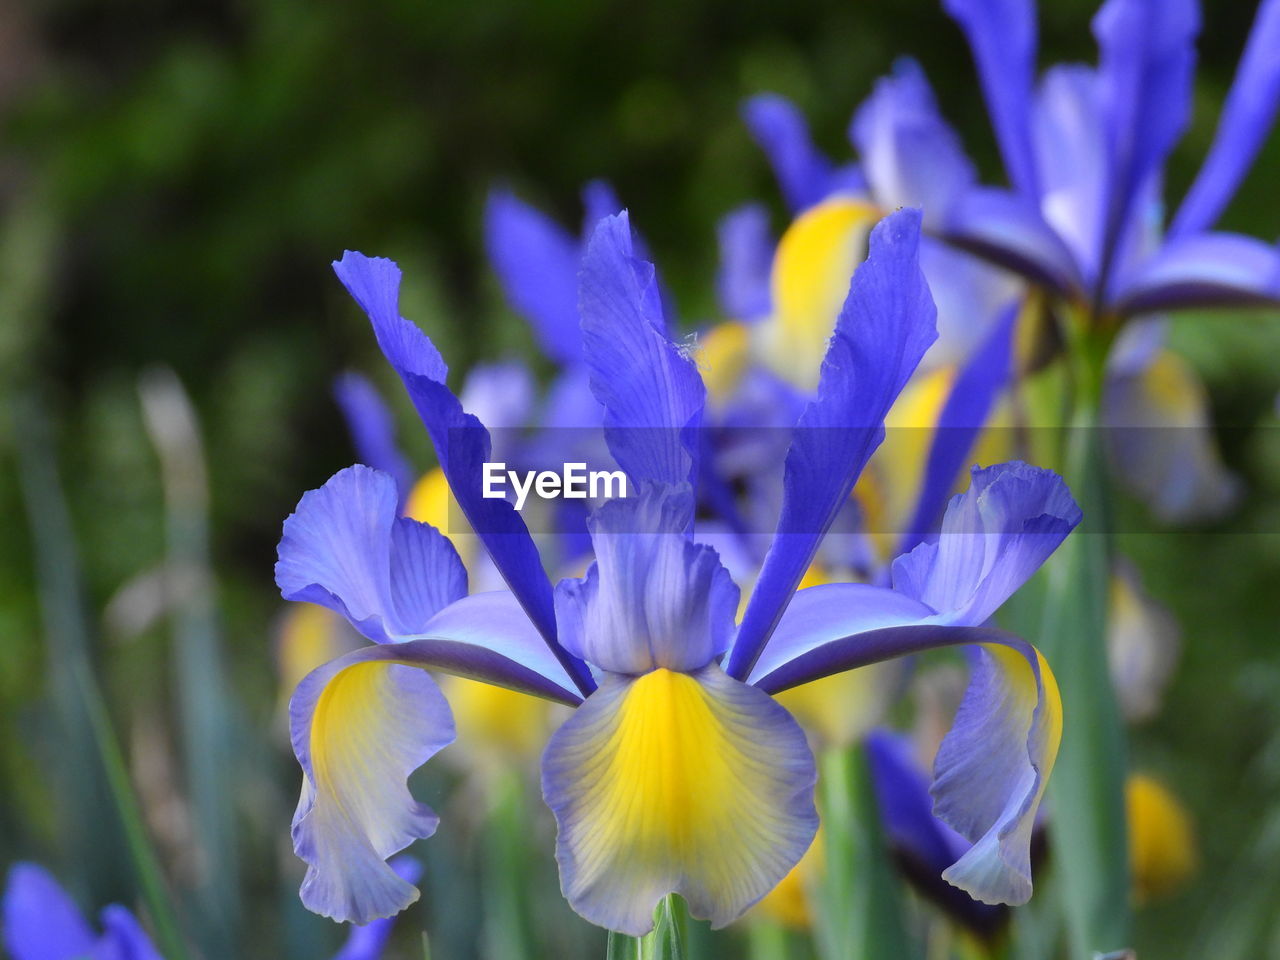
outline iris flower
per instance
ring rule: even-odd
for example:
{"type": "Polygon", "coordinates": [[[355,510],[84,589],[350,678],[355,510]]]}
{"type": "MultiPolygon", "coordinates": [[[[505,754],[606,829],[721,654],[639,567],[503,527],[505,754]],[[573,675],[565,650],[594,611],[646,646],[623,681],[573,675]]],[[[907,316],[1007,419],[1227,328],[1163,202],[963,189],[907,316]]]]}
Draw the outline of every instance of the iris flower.
{"type": "MultiPolygon", "coordinates": [[[[1111,350],[1103,412],[1118,473],[1162,521],[1185,521],[1221,514],[1237,500],[1240,484],[1220,463],[1210,437],[1207,397],[1192,368],[1164,346],[1165,311],[1196,306],[1236,306],[1280,299],[1280,255],[1262,240],[1211,230],[1267,134],[1280,90],[1280,66],[1266,52],[1280,40],[1280,4],[1269,0],[1260,8],[1209,157],[1164,237],[1159,192],[1163,163],[1189,116],[1189,81],[1198,19],[1194,3],[1111,0],[1094,20],[1103,55],[1099,69],[1064,64],[1049,68],[1033,95],[1035,13],[1031,1],[955,0],[947,5],[969,35],[1014,190],[983,187],[954,130],[942,119],[923,73],[914,62],[903,59],[856,112],[849,134],[860,154],[859,181],[847,169],[839,175],[813,144],[801,114],[782,98],[767,94],[747,102],[746,121],[772,161],[779,183],[799,214],[795,225],[831,218],[824,211],[890,203],[923,206],[931,235],[1019,274],[1050,299],[1113,329],[1124,319],[1135,318],[1111,350]]],[[[726,249],[725,275],[733,278],[738,302],[766,276],[746,266],[761,255],[744,253],[753,231],[741,228],[726,249]]],[[[825,238],[809,232],[835,258],[863,229],[847,214],[845,228],[825,238]]],[[[1022,350],[1016,367],[1028,373],[1044,362],[1034,351],[1022,350]]],[[[964,278],[966,258],[927,276],[964,278]]],[[[801,287],[811,301],[832,296],[831,283],[801,287]]],[[[1024,348],[1044,340],[1025,322],[1024,348]]],[[[809,254],[801,262],[822,263],[821,255],[809,254]]]]}
{"type": "Polygon", "coordinates": [[[626,214],[601,221],[583,258],[579,296],[584,357],[612,456],[631,479],[633,495],[600,504],[588,522],[596,559],[584,577],[551,585],[522,520],[509,502],[481,497],[481,465],[489,457],[487,432],[446,386],[447,367],[427,337],[398,313],[399,270],[392,262],[348,252],[334,269],[372,323],[379,345],[401,378],[431,438],[453,493],[510,589],[468,595],[465,570],[444,534],[397,514],[395,481],[365,466],[349,467],[303,498],[285,526],[275,575],[284,597],[329,605],[375,643],[319,668],[301,683],[291,702],[292,738],[305,777],[293,827],[295,849],[308,866],[300,894],[306,907],[335,919],[361,922],[400,911],[419,895],[383,861],[437,826],[437,817],[406,788],[407,775],[454,739],[451,711],[428,671],[455,673],[573,706],[572,716],[551,736],[542,760],[542,794],[557,819],[561,888],[573,908],[594,924],[637,936],[650,929],[656,901],[674,891],[685,898],[693,915],[723,927],[763,896],[800,860],[816,831],[814,762],[802,729],[771,694],[841,671],[943,645],[979,643],[978,667],[935,769],[936,808],[971,844],[946,873],[946,880],[992,902],[1023,902],[1030,896],[1029,833],[1060,739],[1061,706],[1049,667],[1030,644],[982,625],[1074,528],[1080,512],[1057,475],[1018,463],[975,471],[969,491],[950,503],[941,536],[897,560],[893,588],[841,583],[796,591],[824,534],[883,435],[883,416],[935,337],[934,308],[918,264],[919,211],[900,211],[875,228],[867,261],[856,273],[824,362],[816,397],[801,416],[787,461],[778,531],[738,625],[738,589],[713,549],[694,538],[694,501],[705,390],[693,361],[666,334],[654,268],[636,257],[626,214]]]}
{"type": "Polygon", "coordinates": [[[1280,257],[1272,244],[1213,229],[1268,135],[1280,100],[1280,62],[1273,53],[1280,42],[1280,2],[1262,0],[1209,151],[1195,180],[1161,236],[1163,167],[1190,120],[1199,7],[1195,0],[1106,0],[1092,22],[1099,49],[1099,66],[1059,65],[1049,68],[1035,87],[1036,27],[1033,0],[945,0],[969,40],[1012,190],[965,190],[946,213],[944,230],[955,240],[1027,273],[1068,299],[1085,302],[1102,319],[1191,306],[1273,303],[1280,294],[1280,257]]]}
{"type": "MultiPolygon", "coordinates": [[[[95,933],[74,902],[46,869],[36,864],[20,862],[10,868],[1,906],[4,948],[12,960],[162,960],[161,955],[130,910],[120,905],[108,905],[101,913],[101,934],[95,933]]],[[[391,920],[377,920],[365,926],[354,928],[333,960],[379,960],[393,928],[391,920]]],[[[420,865],[408,856],[394,859],[390,867],[409,882],[415,881],[420,873],[420,865]]]]}

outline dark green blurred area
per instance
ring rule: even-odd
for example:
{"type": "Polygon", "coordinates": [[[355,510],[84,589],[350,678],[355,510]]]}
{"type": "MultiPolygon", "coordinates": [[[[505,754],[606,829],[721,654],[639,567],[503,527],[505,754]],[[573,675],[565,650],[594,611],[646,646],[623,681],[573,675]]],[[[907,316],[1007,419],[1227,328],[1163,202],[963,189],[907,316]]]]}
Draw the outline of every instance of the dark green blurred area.
{"type": "MultiPolygon", "coordinates": [[[[270,576],[279,526],[300,495],[353,458],[329,393],[332,376],[349,367],[373,374],[399,406],[406,447],[423,466],[430,456],[366,329],[327,266],[347,247],[398,259],[407,272],[404,311],[430,333],[454,367],[531,349],[528,334],[503,304],[483,255],[479,220],[487,188],[504,181],[569,224],[579,222],[578,188],[594,176],[612,181],[649,239],[688,326],[713,316],[714,221],[739,202],[767,198],[783,222],[769,172],[738,119],[741,98],[766,89],[789,94],[809,113],[819,144],[847,158],[844,130],[853,109],[900,54],[920,58],[944,108],[989,181],[1000,174],[967,48],[935,2],[749,3],[661,0],[652,3],[486,2],[35,2],[0,1],[0,511],[0,780],[0,861],[29,856],[73,875],[77,864],[58,827],[67,800],[41,776],[50,742],[40,717],[49,670],[16,462],[28,398],[50,415],[91,611],[93,646],[126,747],[172,710],[164,622],[129,640],[113,637],[100,615],[122,586],[161,563],[165,550],[160,474],[138,410],[137,375],[156,364],[171,367],[194,397],[210,464],[212,552],[231,689],[245,729],[269,728],[277,705],[270,630],[280,607],[270,576]]],[[[1275,649],[1280,567],[1280,442],[1273,435],[1280,330],[1271,318],[1186,318],[1174,340],[1207,378],[1219,420],[1232,427],[1224,452],[1251,492],[1240,512],[1213,529],[1129,538],[1152,592],[1182,619],[1186,654],[1164,717],[1138,735],[1134,751],[1182,792],[1201,827],[1205,864],[1192,891],[1143,915],[1142,944],[1152,957],[1201,956],[1229,923],[1277,937],[1266,914],[1233,919],[1246,890],[1280,891],[1274,798],[1280,779],[1280,658],[1275,649]]],[[[1194,126],[1174,157],[1168,195],[1179,198],[1207,147],[1254,5],[1207,4],[1194,126]]],[[[278,821],[245,823],[245,836],[269,849],[245,860],[255,930],[270,925],[274,903],[287,903],[298,876],[275,877],[272,844],[283,847],[296,773],[282,744],[263,744],[266,791],[278,821]]],[[[1280,146],[1273,136],[1224,225],[1270,239],[1280,232],[1280,198],[1272,187],[1280,146]]],[[[1093,58],[1088,2],[1043,4],[1041,62],[1093,58]]],[[[549,878],[550,846],[534,851],[549,878]]]]}

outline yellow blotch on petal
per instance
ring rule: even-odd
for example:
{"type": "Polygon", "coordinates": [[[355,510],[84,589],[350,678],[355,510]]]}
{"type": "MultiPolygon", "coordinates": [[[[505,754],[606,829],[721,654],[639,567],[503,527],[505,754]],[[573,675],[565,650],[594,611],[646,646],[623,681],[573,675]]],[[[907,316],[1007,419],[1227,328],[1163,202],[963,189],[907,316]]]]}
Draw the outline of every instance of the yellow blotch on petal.
{"type": "Polygon", "coordinates": [[[758,327],[760,360],[780,376],[804,390],[816,388],[822,356],[848,293],[853,272],[865,255],[868,232],[882,214],[878,207],[855,196],[836,196],[809,209],[794,221],[779,242],[772,269],[771,286],[774,314],[758,327]]]}
{"type": "Polygon", "coordinates": [[[729,321],[714,326],[699,337],[695,358],[712,404],[723,403],[732,396],[750,360],[750,331],[746,324],[739,321],[729,321]]]}
{"type": "Polygon", "coordinates": [[[1190,816],[1176,797],[1161,783],[1148,775],[1137,773],[1130,775],[1126,784],[1126,799],[1129,834],[1130,859],[1134,897],[1140,903],[1171,895],[1183,887],[1197,869],[1198,855],[1193,826],[1190,816]]]}

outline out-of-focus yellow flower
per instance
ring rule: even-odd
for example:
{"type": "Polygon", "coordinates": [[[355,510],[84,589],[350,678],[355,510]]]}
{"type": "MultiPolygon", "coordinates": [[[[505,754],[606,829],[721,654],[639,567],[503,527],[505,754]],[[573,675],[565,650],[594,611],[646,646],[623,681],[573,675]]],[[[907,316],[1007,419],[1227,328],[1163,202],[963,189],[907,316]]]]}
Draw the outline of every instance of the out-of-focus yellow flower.
{"type": "Polygon", "coordinates": [[[489,684],[443,674],[438,679],[452,710],[458,734],[457,742],[443,756],[466,756],[464,766],[470,766],[473,762],[490,763],[506,766],[513,762],[538,757],[547,742],[552,705],[545,701],[489,684]]]}
{"type": "Polygon", "coordinates": [[[281,618],[277,636],[276,655],[280,680],[279,702],[283,711],[299,681],[317,667],[364,644],[363,640],[342,617],[327,608],[310,603],[299,602],[290,604],[281,618]]]}
{"type": "Polygon", "coordinates": [[[1143,592],[1135,570],[1127,565],[1119,565],[1111,578],[1108,626],[1108,655],[1111,679],[1125,718],[1131,722],[1145,721],[1158,713],[1164,691],[1176,667],[1180,646],[1179,627],[1172,616],[1143,592]]]}
{"type": "Polygon", "coordinates": [[[1145,774],[1135,773],[1130,775],[1126,785],[1127,814],[1129,829],[1130,859],[1134,898],[1140,903],[1168,896],[1182,888],[1197,869],[1198,857],[1193,825],[1190,816],[1177,798],[1160,782],[1145,774]]]}
{"type": "Polygon", "coordinates": [[[868,233],[881,215],[879,208],[863,199],[847,195],[836,195],[816,205],[797,217],[778,242],[771,275],[772,316],[755,327],[759,360],[784,379],[803,390],[815,389],[826,345],[849,290],[851,275],[865,255],[868,233]]]}
{"type": "Polygon", "coordinates": [[[699,338],[696,355],[696,361],[712,404],[723,403],[731,396],[751,360],[750,328],[742,321],[728,321],[713,326],[699,338]]]}

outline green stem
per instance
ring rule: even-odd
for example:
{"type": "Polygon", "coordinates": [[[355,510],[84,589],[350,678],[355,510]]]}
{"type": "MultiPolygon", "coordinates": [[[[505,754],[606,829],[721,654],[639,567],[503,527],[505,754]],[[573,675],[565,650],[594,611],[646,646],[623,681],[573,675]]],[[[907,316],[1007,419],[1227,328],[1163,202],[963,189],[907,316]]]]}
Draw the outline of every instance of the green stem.
{"type": "Polygon", "coordinates": [[[685,927],[688,921],[687,912],[679,898],[674,894],[664,897],[655,910],[653,930],[639,938],[613,932],[608,933],[606,953],[606,960],[689,960],[685,948],[685,927]]]}
{"type": "Polygon", "coordinates": [[[819,795],[823,822],[825,862],[821,884],[820,911],[815,931],[819,955],[826,960],[878,960],[883,957],[910,958],[916,953],[906,933],[900,883],[889,859],[865,750],[860,746],[825,750],[820,757],[819,795]]]}
{"type": "Polygon", "coordinates": [[[1110,534],[1105,452],[1099,417],[1107,339],[1085,331],[1074,344],[1076,394],[1065,457],[1067,480],[1084,513],[1084,522],[1052,559],[1040,644],[1059,682],[1063,701],[1065,735],[1049,787],[1054,860],[1061,884],[1071,955],[1083,957],[1129,945],[1131,927],[1124,792],[1126,740],[1109,675],[1106,640],[1110,577],[1110,534]]]}

